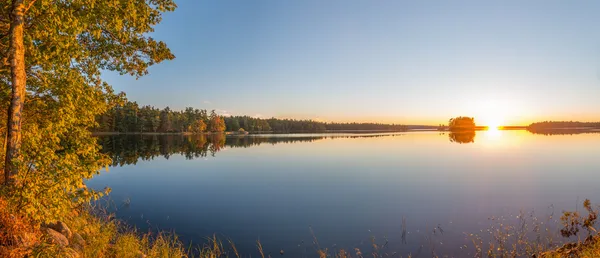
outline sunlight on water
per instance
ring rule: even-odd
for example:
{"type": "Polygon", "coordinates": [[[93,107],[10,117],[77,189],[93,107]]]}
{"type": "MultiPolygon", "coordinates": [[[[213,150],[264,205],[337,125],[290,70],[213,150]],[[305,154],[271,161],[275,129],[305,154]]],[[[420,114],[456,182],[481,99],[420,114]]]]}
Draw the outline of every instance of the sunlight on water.
{"type": "Polygon", "coordinates": [[[479,131],[477,134],[476,144],[477,144],[485,148],[498,149],[515,148],[522,144],[523,137],[525,136],[523,132],[515,131],[509,131],[501,130],[497,128],[490,128],[489,130],[483,131],[479,131]]]}
{"type": "Polygon", "coordinates": [[[498,138],[502,136],[502,131],[496,126],[492,127],[490,127],[485,133],[485,135],[489,137],[498,138]]]}
{"type": "Polygon", "coordinates": [[[600,167],[600,134],[553,135],[533,134],[526,131],[492,130],[460,133],[414,132],[391,134],[349,134],[225,136],[220,135],[176,136],[119,136],[98,138],[103,149],[115,161],[109,173],[102,173],[87,183],[93,189],[112,188],[110,198],[117,201],[116,217],[144,230],[150,228],[173,229],[187,242],[202,242],[207,235],[222,234],[232,238],[242,254],[256,251],[256,240],[259,236],[265,247],[276,252],[283,248],[290,257],[300,257],[308,246],[302,243],[307,239],[313,239],[307,227],[313,228],[322,246],[371,247],[355,244],[372,235],[389,241],[389,248],[409,253],[428,243],[424,229],[438,224],[447,231],[435,238],[445,243],[436,247],[436,252],[451,253],[456,257],[471,257],[464,253],[455,253],[455,247],[471,244],[464,237],[464,232],[477,232],[485,228],[491,216],[510,216],[526,210],[545,216],[550,204],[558,212],[572,207],[577,198],[600,196],[595,178],[600,167]],[[406,218],[412,233],[408,235],[408,244],[403,244],[399,233],[402,226],[401,218],[406,218]]]}

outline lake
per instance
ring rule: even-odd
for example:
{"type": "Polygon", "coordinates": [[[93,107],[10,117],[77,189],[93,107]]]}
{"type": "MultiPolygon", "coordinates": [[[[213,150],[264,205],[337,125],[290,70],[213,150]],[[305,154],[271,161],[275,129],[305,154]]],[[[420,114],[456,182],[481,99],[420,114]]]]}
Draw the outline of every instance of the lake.
{"type": "Polygon", "coordinates": [[[344,248],[354,254],[354,247],[370,254],[373,240],[388,254],[397,252],[405,256],[410,253],[415,257],[431,257],[432,252],[454,256],[472,256],[473,249],[470,234],[475,233],[489,239],[488,227],[499,224],[519,226],[519,213],[546,223],[548,235],[556,233],[555,223],[563,210],[581,209],[582,199],[589,198],[594,202],[600,202],[600,189],[597,175],[600,171],[600,134],[592,133],[552,135],[535,134],[525,131],[502,131],[492,130],[466,134],[454,134],[435,132],[418,132],[371,134],[315,134],[235,136],[213,135],[205,136],[151,135],[99,136],[103,150],[113,158],[114,166],[87,182],[94,189],[111,188],[110,199],[117,217],[144,231],[148,229],[174,231],[187,243],[203,243],[211,235],[232,239],[242,254],[257,256],[256,240],[260,240],[266,253],[279,256],[280,250],[290,257],[315,257],[315,245],[332,250],[344,248]]]}

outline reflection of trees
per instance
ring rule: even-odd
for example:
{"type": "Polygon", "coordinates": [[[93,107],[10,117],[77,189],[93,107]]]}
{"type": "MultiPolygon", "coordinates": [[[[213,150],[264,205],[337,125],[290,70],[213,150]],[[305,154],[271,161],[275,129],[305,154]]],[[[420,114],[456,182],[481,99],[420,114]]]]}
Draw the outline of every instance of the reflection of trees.
{"type": "Polygon", "coordinates": [[[246,148],[263,144],[273,144],[304,142],[310,142],[322,139],[331,138],[350,138],[381,137],[386,135],[329,135],[295,136],[291,137],[281,136],[226,136],[223,134],[212,134],[208,135],[123,135],[99,136],[98,141],[102,148],[102,152],[108,154],[113,161],[113,166],[120,166],[132,164],[136,164],[139,160],[151,160],[156,157],[161,156],[167,159],[174,154],[184,155],[187,159],[192,159],[213,156],[218,152],[226,148],[246,148]]]}
{"type": "Polygon", "coordinates": [[[475,135],[476,135],[475,131],[464,131],[462,132],[450,132],[449,134],[449,138],[450,142],[459,143],[459,144],[474,143],[475,135]]]}

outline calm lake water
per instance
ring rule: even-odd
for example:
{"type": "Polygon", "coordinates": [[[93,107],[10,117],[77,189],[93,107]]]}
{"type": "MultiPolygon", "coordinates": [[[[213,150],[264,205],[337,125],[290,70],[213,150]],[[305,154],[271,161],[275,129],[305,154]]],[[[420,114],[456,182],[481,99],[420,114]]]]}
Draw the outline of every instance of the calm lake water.
{"type": "Polygon", "coordinates": [[[114,166],[103,172],[87,184],[94,188],[112,187],[111,197],[118,217],[143,230],[152,229],[173,230],[186,242],[201,243],[212,234],[233,239],[241,253],[257,256],[256,240],[260,239],[266,252],[278,256],[282,248],[288,257],[315,257],[315,251],[311,228],[321,248],[359,248],[368,254],[371,249],[371,236],[390,253],[412,254],[416,257],[431,257],[431,251],[452,256],[466,256],[473,253],[469,233],[485,234],[485,228],[499,220],[506,224],[517,224],[520,210],[546,220],[553,212],[555,221],[563,210],[574,210],[586,198],[600,203],[600,134],[549,135],[533,134],[526,131],[480,131],[473,135],[452,135],[436,132],[416,132],[385,134],[319,134],[232,136],[102,136],[99,140],[114,161],[114,166]]]}

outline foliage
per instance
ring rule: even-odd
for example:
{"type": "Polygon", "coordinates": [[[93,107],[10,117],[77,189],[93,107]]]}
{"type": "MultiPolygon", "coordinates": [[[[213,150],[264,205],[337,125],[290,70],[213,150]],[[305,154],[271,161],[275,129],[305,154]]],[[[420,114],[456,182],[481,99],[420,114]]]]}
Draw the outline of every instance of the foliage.
{"type": "Polygon", "coordinates": [[[586,199],[583,204],[584,208],[588,212],[588,217],[582,217],[579,212],[565,211],[561,217],[561,223],[563,227],[560,232],[563,237],[570,238],[575,236],[579,237],[578,234],[582,228],[587,231],[587,237],[582,241],[578,238],[578,242],[572,242],[550,251],[541,254],[540,257],[600,257],[600,237],[594,227],[598,214],[598,210],[593,208],[590,201],[586,199]]]}
{"type": "MultiPolygon", "coordinates": [[[[487,219],[491,222],[491,227],[478,231],[481,233],[475,233],[467,234],[467,238],[472,242],[475,253],[467,255],[471,257],[538,257],[543,253],[558,247],[560,243],[555,240],[556,234],[554,212],[553,210],[544,217],[539,217],[532,211],[528,213],[521,212],[515,216],[509,216],[491,217],[487,219]]],[[[468,247],[464,246],[465,250],[468,247]]]]}
{"type": "Polygon", "coordinates": [[[39,244],[41,240],[41,234],[38,227],[37,228],[24,216],[17,211],[12,207],[9,204],[5,199],[0,198],[0,257],[22,257],[30,254],[33,246],[39,244]]]}
{"type": "Polygon", "coordinates": [[[553,129],[562,129],[585,128],[600,128],[600,122],[589,122],[569,121],[545,121],[533,123],[528,126],[528,129],[532,130],[553,129]]]}
{"type": "Polygon", "coordinates": [[[216,114],[217,113],[213,110],[210,115],[209,119],[209,130],[212,132],[221,132],[225,131],[226,127],[225,123],[222,117],[216,114]]]}
{"type": "Polygon", "coordinates": [[[600,128],[600,122],[588,122],[566,121],[545,121],[543,122],[538,122],[530,124],[527,128],[528,131],[535,134],[552,135],[569,135],[585,133],[599,133],[596,129],[600,128]]]}
{"type": "Polygon", "coordinates": [[[539,257],[550,258],[563,258],[567,257],[578,258],[593,258],[600,257],[600,237],[596,236],[587,240],[581,243],[569,243],[562,246],[553,250],[542,253],[539,257]]]}
{"type": "MultiPolygon", "coordinates": [[[[7,192],[16,208],[35,221],[46,222],[55,220],[65,215],[73,206],[84,203],[93,198],[100,197],[102,193],[91,191],[85,187],[84,180],[91,178],[101,167],[110,163],[109,159],[100,153],[95,139],[90,136],[89,127],[96,125],[96,117],[106,112],[111,105],[121,102],[122,96],[114,94],[112,88],[100,79],[100,72],[104,70],[137,76],[145,75],[149,66],[174,57],[163,42],[156,41],[147,35],[161,19],[161,12],[174,10],[175,6],[172,0],[124,1],[107,1],[85,0],[67,1],[45,0],[25,1],[27,8],[25,15],[25,59],[27,79],[27,96],[23,114],[22,145],[20,156],[15,160],[19,170],[7,192]]],[[[10,98],[10,74],[7,69],[8,37],[0,37],[0,93],[1,117],[6,122],[6,112],[10,98]]],[[[10,26],[7,18],[12,8],[11,1],[0,1],[0,35],[6,35],[10,26]]],[[[6,136],[6,128],[2,127],[2,134],[6,136]]]]}
{"type": "Polygon", "coordinates": [[[460,116],[455,118],[451,118],[449,121],[448,128],[449,126],[450,131],[470,131],[475,130],[475,123],[474,118],[470,117],[466,117],[460,116]]]}
{"type": "Polygon", "coordinates": [[[140,107],[136,102],[127,102],[114,107],[97,117],[98,126],[92,130],[99,132],[148,133],[171,133],[175,132],[180,133],[188,132],[193,133],[200,133],[208,131],[217,132],[225,131],[223,118],[217,115],[213,109],[210,116],[207,111],[188,107],[183,111],[175,111],[167,107],[161,110],[148,105],[140,107]]]}
{"type": "Polygon", "coordinates": [[[580,230],[580,229],[584,229],[588,232],[588,237],[592,236],[592,233],[597,231],[594,226],[598,217],[598,211],[592,208],[591,203],[587,198],[583,204],[585,210],[587,211],[588,215],[585,219],[577,211],[573,212],[569,211],[565,211],[561,217],[561,222],[564,227],[560,230],[561,236],[566,237],[577,236],[580,230]]]}
{"type": "MultiPolygon", "coordinates": [[[[175,235],[166,233],[151,233],[141,234],[134,229],[125,226],[121,221],[114,219],[112,214],[108,214],[98,207],[93,207],[89,205],[85,205],[72,211],[69,215],[64,218],[66,223],[72,231],[80,235],[85,242],[84,246],[79,251],[82,257],[152,257],[187,257],[187,253],[181,242],[175,235]]],[[[40,245],[33,249],[32,257],[67,257],[71,248],[62,248],[51,245],[40,245]]]]}
{"type": "Polygon", "coordinates": [[[346,130],[350,131],[359,130],[407,131],[408,127],[403,125],[393,124],[365,123],[328,123],[309,120],[281,119],[273,118],[265,119],[247,116],[219,116],[213,109],[208,116],[208,111],[187,107],[182,111],[171,110],[168,106],[162,110],[148,105],[140,107],[137,102],[128,102],[111,109],[97,117],[98,126],[93,130],[97,132],[148,133],[152,132],[157,133],[198,133],[207,131],[214,132],[230,131],[235,132],[242,128],[246,131],[255,133],[268,132],[286,133],[299,132],[324,132],[330,130],[335,131],[346,130]],[[202,123],[207,126],[203,130],[202,123]]]}
{"type": "Polygon", "coordinates": [[[189,128],[188,126],[188,131],[194,133],[200,133],[205,131],[207,127],[203,120],[197,120],[190,124],[189,128]]]}

